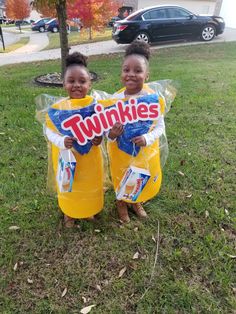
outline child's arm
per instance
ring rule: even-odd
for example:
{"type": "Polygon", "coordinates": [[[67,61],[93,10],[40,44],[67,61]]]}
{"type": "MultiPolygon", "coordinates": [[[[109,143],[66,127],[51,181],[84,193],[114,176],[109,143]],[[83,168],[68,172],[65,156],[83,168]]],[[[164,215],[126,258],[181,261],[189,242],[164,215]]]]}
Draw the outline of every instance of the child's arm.
{"type": "Polygon", "coordinates": [[[50,142],[54,144],[56,146],[61,149],[68,149],[72,148],[73,142],[73,141],[77,139],[73,137],[63,136],[62,136],[52,131],[48,128],[46,128],[45,131],[46,136],[50,142]]]}
{"type": "Polygon", "coordinates": [[[96,146],[100,145],[102,141],[103,137],[101,136],[97,136],[92,139],[92,144],[96,146]]]}
{"type": "Polygon", "coordinates": [[[164,117],[162,116],[158,119],[158,123],[156,126],[152,131],[141,136],[134,137],[132,140],[132,142],[138,146],[149,146],[153,144],[157,138],[158,138],[163,134],[165,130],[164,117]]]}
{"type": "Polygon", "coordinates": [[[123,126],[120,122],[116,122],[113,126],[111,130],[108,132],[107,136],[108,140],[114,141],[117,137],[121,135],[123,132],[124,131],[123,126]]]}

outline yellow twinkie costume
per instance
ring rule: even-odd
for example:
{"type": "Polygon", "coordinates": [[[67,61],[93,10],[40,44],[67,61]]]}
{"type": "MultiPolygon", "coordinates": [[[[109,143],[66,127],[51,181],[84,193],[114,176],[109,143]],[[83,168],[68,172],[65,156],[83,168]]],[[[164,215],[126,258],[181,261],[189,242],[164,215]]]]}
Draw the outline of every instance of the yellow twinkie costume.
{"type": "MultiPolygon", "coordinates": [[[[98,146],[94,146],[90,143],[89,147],[83,146],[80,147],[79,152],[75,147],[71,148],[76,160],[76,167],[73,185],[72,192],[60,192],[57,185],[58,202],[60,207],[64,214],[73,218],[84,218],[92,216],[96,214],[102,210],[104,201],[103,192],[103,164],[101,148],[98,146]]],[[[60,133],[57,124],[53,118],[52,111],[55,115],[59,114],[63,115],[64,113],[69,116],[82,109],[88,114],[87,109],[89,106],[91,107],[94,101],[93,97],[87,96],[86,98],[80,99],[66,99],[52,105],[48,111],[46,118],[46,127],[55,132],[60,133]]],[[[52,156],[54,175],[57,173],[59,154],[60,149],[52,144],[52,156]]]]}

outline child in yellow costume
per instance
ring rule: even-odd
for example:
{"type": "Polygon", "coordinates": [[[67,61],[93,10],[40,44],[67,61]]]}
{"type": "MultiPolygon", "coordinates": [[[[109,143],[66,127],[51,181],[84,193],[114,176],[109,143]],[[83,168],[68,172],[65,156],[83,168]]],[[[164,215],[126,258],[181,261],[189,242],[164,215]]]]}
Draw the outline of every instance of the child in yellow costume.
{"type": "MultiPolygon", "coordinates": [[[[117,208],[119,217],[122,222],[129,222],[128,205],[132,206],[133,210],[139,217],[143,218],[148,217],[141,203],[150,199],[158,193],[161,185],[162,177],[160,162],[159,137],[164,133],[165,129],[163,114],[164,108],[163,100],[159,97],[159,102],[162,107],[161,114],[157,121],[151,127],[147,133],[142,133],[137,136],[130,138],[131,129],[128,131],[120,122],[116,122],[112,128],[108,133],[108,153],[110,161],[110,165],[112,180],[116,191],[127,169],[131,166],[135,166],[141,168],[146,169],[150,172],[151,176],[143,190],[135,202],[127,200],[117,200],[117,208]],[[120,149],[118,143],[121,136],[134,146],[134,151],[138,149],[137,154],[132,155],[128,154],[120,149]]],[[[133,42],[126,50],[125,56],[122,67],[121,78],[124,88],[113,95],[114,98],[127,100],[132,97],[139,98],[149,94],[155,94],[148,86],[144,84],[149,77],[149,65],[150,49],[148,44],[140,42],[133,42]]]]}
{"type": "Polygon", "coordinates": [[[60,150],[71,150],[76,160],[76,165],[74,178],[72,192],[60,192],[57,185],[58,202],[61,209],[64,214],[65,227],[73,227],[76,218],[85,218],[92,217],[103,209],[103,173],[102,152],[98,145],[102,142],[102,137],[95,137],[84,146],[78,145],[76,138],[69,133],[65,135],[60,128],[60,123],[66,114],[69,118],[77,110],[84,110],[86,115],[89,115],[89,108],[93,106],[94,101],[93,97],[87,95],[91,85],[90,75],[87,69],[87,64],[86,57],[79,53],[75,52],[67,57],[66,62],[66,69],[64,77],[64,88],[68,93],[69,99],[63,100],[56,103],[49,108],[46,118],[46,135],[48,139],[52,144],[52,157],[54,174],[57,174],[58,161],[60,150]]]}

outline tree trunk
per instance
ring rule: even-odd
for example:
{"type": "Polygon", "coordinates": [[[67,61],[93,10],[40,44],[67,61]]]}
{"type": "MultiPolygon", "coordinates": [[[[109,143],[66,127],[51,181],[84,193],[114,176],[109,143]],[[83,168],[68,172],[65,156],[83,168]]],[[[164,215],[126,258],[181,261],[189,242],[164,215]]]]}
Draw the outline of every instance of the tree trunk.
{"type": "Polygon", "coordinates": [[[66,0],[61,0],[57,2],[56,7],[57,15],[59,23],[60,29],[59,34],[60,38],[61,54],[61,72],[62,78],[64,77],[65,69],[66,62],[65,61],[67,56],[69,52],[68,41],[67,30],[67,26],[66,19],[67,21],[66,6],[66,0]]]}
{"type": "Polygon", "coordinates": [[[90,25],[89,30],[89,40],[92,40],[92,27],[90,25]]]}

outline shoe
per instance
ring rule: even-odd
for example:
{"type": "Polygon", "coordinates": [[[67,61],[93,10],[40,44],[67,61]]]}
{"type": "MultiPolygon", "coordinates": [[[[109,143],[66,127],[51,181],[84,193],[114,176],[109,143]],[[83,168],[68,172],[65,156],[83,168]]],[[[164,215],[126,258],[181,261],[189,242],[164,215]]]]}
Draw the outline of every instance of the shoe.
{"type": "Polygon", "coordinates": [[[133,203],[132,206],[133,210],[138,217],[143,218],[147,218],[147,216],[148,216],[141,203],[133,203]]]}
{"type": "Polygon", "coordinates": [[[130,218],[129,218],[127,205],[124,201],[118,200],[116,202],[117,208],[119,219],[120,219],[122,223],[128,223],[130,222],[130,218]]]}
{"type": "Polygon", "coordinates": [[[75,225],[75,219],[70,217],[66,215],[64,215],[64,226],[67,228],[73,228],[75,225]]]}

